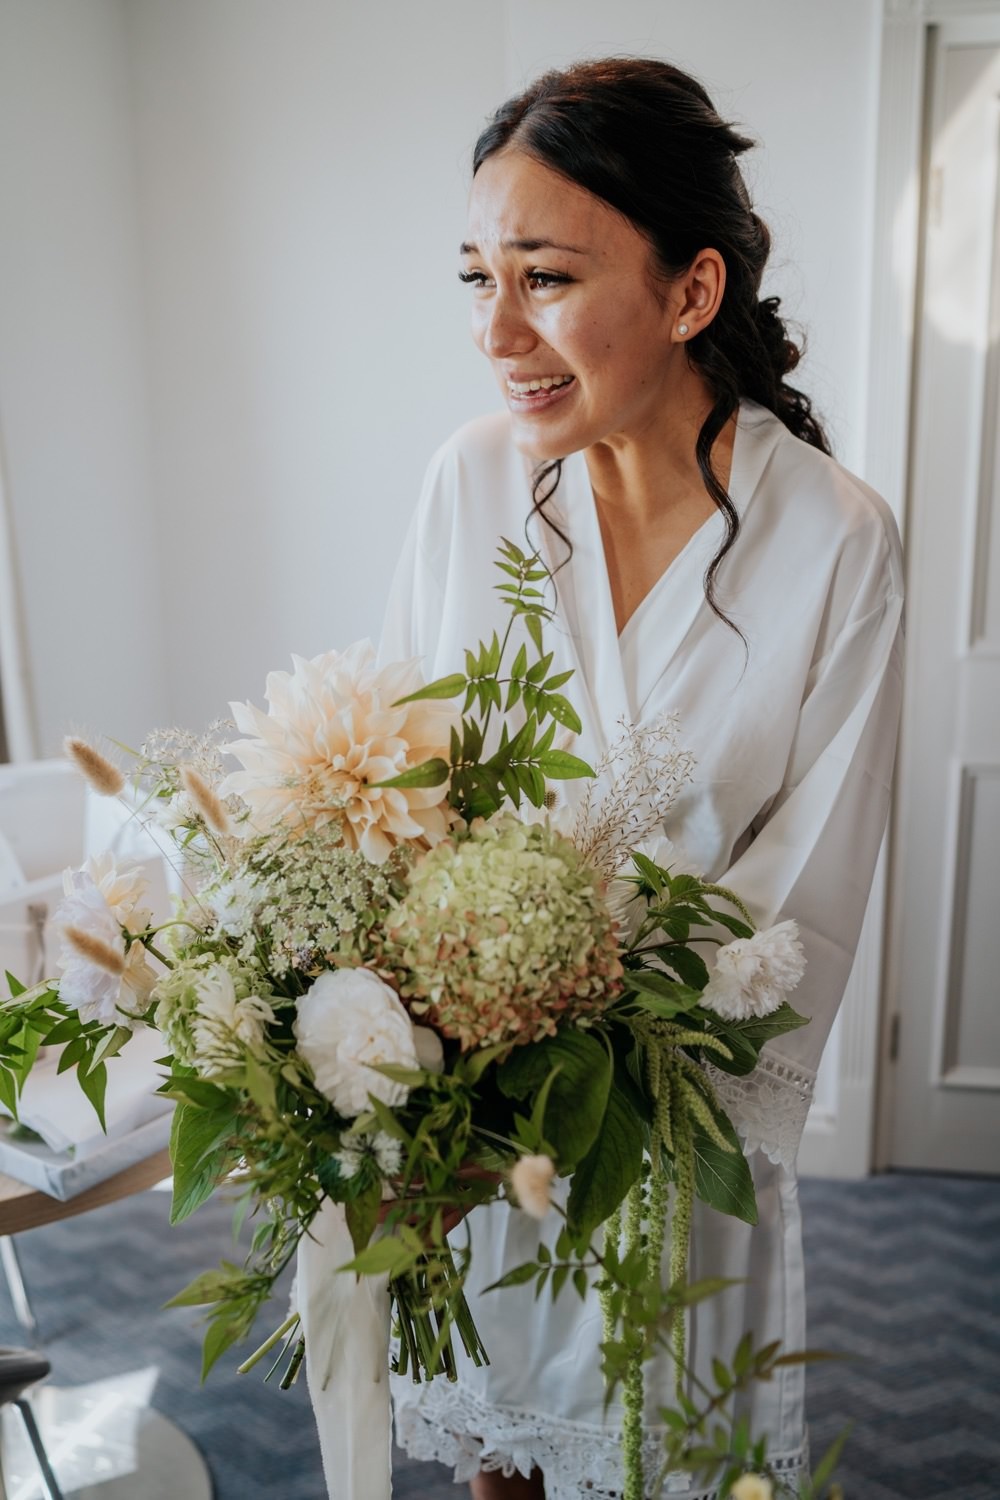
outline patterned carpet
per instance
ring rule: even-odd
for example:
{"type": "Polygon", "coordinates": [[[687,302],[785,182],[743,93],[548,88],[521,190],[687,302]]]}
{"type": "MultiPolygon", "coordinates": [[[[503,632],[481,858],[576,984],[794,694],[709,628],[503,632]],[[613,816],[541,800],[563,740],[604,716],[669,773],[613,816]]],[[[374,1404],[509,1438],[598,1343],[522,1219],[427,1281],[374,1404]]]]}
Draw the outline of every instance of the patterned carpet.
{"type": "MultiPolygon", "coordinates": [[[[849,1422],[854,1426],[839,1476],[850,1500],[999,1500],[1000,1477],[1000,1181],[897,1175],[851,1184],[813,1180],[803,1183],[811,1346],[852,1355],[851,1360],[817,1366],[810,1378],[810,1411],[814,1453],[849,1422]]],[[[158,1311],[164,1301],[196,1273],[230,1254],[228,1210],[210,1204],[184,1227],[167,1229],[168,1195],[151,1193],[21,1237],[20,1255],[57,1383],[64,1386],[154,1365],[160,1370],[152,1402],[195,1440],[210,1465],[218,1500],[324,1500],[317,1445],[304,1389],[281,1395],[252,1376],[237,1377],[224,1358],[205,1388],[198,1385],[201,1331],[189,1310],[158,1311]]],[[[442,1469],[399,1461],[394,1494],[402,1500],[457,1500],[462,1494],[442,1469]]],[[[22,1342],[0,1284],[0,1341],[22,1342]]]]}

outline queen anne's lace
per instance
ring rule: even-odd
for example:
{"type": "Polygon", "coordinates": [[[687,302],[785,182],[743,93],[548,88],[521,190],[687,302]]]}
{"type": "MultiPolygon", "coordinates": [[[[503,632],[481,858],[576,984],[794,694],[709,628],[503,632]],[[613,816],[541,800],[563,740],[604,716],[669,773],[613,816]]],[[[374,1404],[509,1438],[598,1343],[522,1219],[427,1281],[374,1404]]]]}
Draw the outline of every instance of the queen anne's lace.
{"type": "Polygon", "coordinates": [[[791,1171],[794,1167],[799,1144],[812,1099],[816,1076],[814,1072],[773,1055],[764,1049],[752,1074],[738,1077],[725,1073],[709,1064],[707,1070],[721,1105],[732,1121],[743,1143],[746,1155],[761,1150],[770,1161],[791,1171]]]}
{"type": "MultiPolygon", "coordinates": [[[[396,1432],[398,1442],[412,1458],[453,1466],[455,1483],[466,1482],[480,1472],[529,1475],[534,1467],[544,1473],[546,1500],[621,1500],[623,1479],[620,1441],[616,1433],[528,1411],[482,1404],[462,1389],[436,1380],[396,1403],[396,1432]]],[[[659,1495],[682,1500],[718,1500],[717,1488],[691,1490],[687,1473],[668,1474],[659,1495]]],[[[791,1482],[808,1473],[808,1451],[806,1445],[795,1452],[768,1457],[773,1469],[791,1482]]],[[[650,1435],[644,1442],[643,1462],[651,1497],[663,1454],[657,1438],[650,1435]]]]}

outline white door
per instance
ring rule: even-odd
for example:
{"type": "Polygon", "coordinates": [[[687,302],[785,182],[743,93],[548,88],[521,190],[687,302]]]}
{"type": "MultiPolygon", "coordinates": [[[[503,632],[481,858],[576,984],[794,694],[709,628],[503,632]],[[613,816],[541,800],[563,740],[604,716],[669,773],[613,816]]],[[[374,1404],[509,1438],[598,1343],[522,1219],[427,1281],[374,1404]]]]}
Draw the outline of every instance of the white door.
{"type": "Polygon", "coordinates": [[[891,882],[892,914],[888,990],[893,1021],[883,1077],[891,1102],[883,1155],[890,1167],[1000,1173],[1000,231],[1000,45],[969,44],[967,31],[948,24],[938,29],[932,54],[922,296],[920,300],[908,528],[907,666],[891,882]]]}

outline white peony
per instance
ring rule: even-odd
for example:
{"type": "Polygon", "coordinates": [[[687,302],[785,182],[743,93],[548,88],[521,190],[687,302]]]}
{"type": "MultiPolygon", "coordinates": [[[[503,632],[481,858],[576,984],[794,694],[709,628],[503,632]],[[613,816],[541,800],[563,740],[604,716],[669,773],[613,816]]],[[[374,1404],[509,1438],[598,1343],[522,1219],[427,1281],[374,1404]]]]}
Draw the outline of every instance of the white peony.
{"type": "Polygon", "coordinates": [[[255,995],[238,998],[233,975],[224,965],[217,964],[198,976],[196,983],[197,1002],[191,1025],[194,1059],[200,1071],[209,1077],[241,1064],[245,1053],[259,1054],[263,1048],[266,1026],[274,1022],[274,1011],[268,1002],[255,995]]]}
{"type": "Polygon", "coordinates": [[[63,884],[66,895],[70,896],[75,888],[74,879],[79,873],[88,876],[100,892],[117,921],[131,932],[141,932],[149,925],[150,915],[149,910],[140,906],[149,885],[141,867],[128,865],[118,868],[113,853],[106,852],[88,859],[80,872],[64,871],[63,884]]]}
{"type": "Polygon", "coordinates": [[[709,982],[702,994],[702,1004],[726,1020],[741,1021],[752,1017],[761,1018],[777,1010],[801,979],[805,969],[805,955],[798,937],[797,924],[792,920],[785,920],[770,928],[756,932],[749,938],[734,940],[719,949],[709,982]]]}
{"type": "Polygon", "coordinates": [[[387,1064],[416,1069],[419,1065],[413,1023],[394,990],[366,968],[349,968],[321,974],[297,1003],[297,1016],[293,1026],[299,1054],[310,1068],[317,1088],[346,1119],[355,1117],[369,1108],[369,1094],[392,1106],[405,1102],[409,1088],[373,1070],[376,1066],[387,1064]]]}
{"type": "Polygon", "coordinates": [[[61,931],[59,992],[61,1000],[78,1011],[84,1020],[133,1028],[139,1015],[146,1010],[156,977],[141,943],[133,942],[127,952],[122,930],[123,921],[146,917],[134,908],[146,886],[136,872],[120,878],[113,865],[98,861],[91,864],[115,903],[113,908],[88,869],[64,872],[65,897],[54,912],[54,925],[61,931]]]}

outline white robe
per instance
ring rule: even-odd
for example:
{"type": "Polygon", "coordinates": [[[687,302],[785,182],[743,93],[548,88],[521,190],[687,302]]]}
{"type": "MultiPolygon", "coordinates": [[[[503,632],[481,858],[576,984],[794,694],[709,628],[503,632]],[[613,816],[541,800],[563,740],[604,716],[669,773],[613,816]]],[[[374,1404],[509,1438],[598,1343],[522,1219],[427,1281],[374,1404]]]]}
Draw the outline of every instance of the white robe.
{"type": "MultiPolygon", "coordinates": [[[[727,1079],[721,1092],[753,1155],[760,1218],[756,1229],[697,1205],[689,1275],[744,1277],[746,1283],[700,1306],[692,1317],[689,1349],[699,1375],[710,1380],[711,1356],[729,1357],[747,1328],[758,1342],[780,1338],[788,1351],[805,1347],[803,1263],[794,1158],[820,1056],[848,978],[887,814],[901,687],[901,561],[896,525],[884,501],[832,460],[793,437],[771,413],[746,401],[740,410],[729,489],[741,518],[740,536],[718,573],[718,602],[745,635],[750,653],[705,602],[702,577],[725,531],[721,515],[712,516],[686,544],[618,636],[594,500],[583,455],[570,456],[549,509],[572,538],[572,559],[556,573],[557,618],[546,634],[558,668],[576,668],[565,689],[585,723],[576,751],[592,761],[614,736],[620,719],[641,723],[669,709],[680,716],[680,741],[696,758],[694,777],[668,815],[665,831],[700,872],[739,891],[761,925],[795,918],[808,956],[807,974],[792,1000],[812,1021],[769,1047],[753,1081],[727,1079]]],[[[618,1404],[605,1413],[597,1347],[602,1333],[596,1295],[581,1303],[572,1290],[536,1301],[531,1286],[480,1296],[474,1292],[535,1253],[540,1228],[524,1214],[496,1204],[469,1216],[474,1249],[472,1307],[492,1363],[481,1370],[464,1364],[458,1384],[393,1382],[398,1438],[413,1456],[455,1464],[457,1479],[483,1469],[543,1470],[548,1500],[616,1495],[620,1485],[618,1404]]],[[[494,561],[500,534],[523,544],[531,497],[524,459],[512,445],[505,413],[464,426],[433,458],[393,586],[381,648],[382,659],[422,656],[428,679],[464,667],[464,651],[506,624],[494,561]]],[[[740,1402],[791,1479],[808,1464],[801,1367],[790,1367],[740,1402]]],[[[646,1369],[650,1472],[656,1473],[656,1406],[671,1403],[671,1366],[665,1356],[646,1369]]],[[[553,568],[567,551],[546,525],[532,520],[530,530],[553,568]]],[[[675,1475],[665,1493],[706,1496],[675,1475]]]]}

